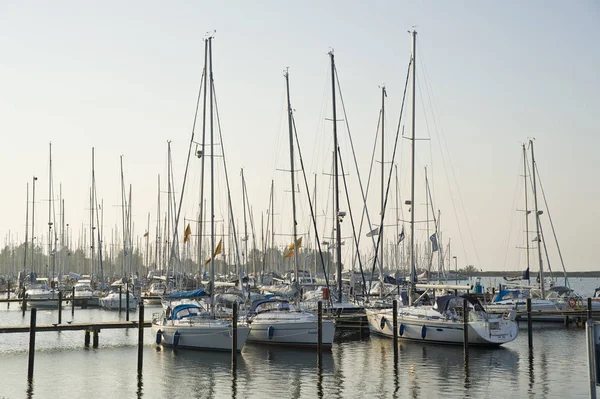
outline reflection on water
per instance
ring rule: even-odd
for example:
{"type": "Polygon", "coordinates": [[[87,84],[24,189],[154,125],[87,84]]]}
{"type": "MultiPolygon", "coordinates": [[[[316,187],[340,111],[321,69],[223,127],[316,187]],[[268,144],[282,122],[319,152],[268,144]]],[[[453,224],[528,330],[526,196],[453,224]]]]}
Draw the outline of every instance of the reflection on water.
{"type": "MultiPolygon", "coordinates": [[[[126,398],[132,397],[239,398],[268,397],[303,398],[418,398],[441,397],[446,399],[469,397],[588,397],[585,334],[583,329],[535,325],[533,332],[533,351],[528,348],[525,322],[516,340],[503,347],[494,349],[471,347],[466,357],[462,347],[399,341],[396,352],[391,339],[373,337],[334,344],[332,351],[318,355],[315,349],[282,348],[273,346],[246,345],[236,359],[236,367],[232,367],[232,354],[156,347],[150,328],[146,330],[142,373],[137,374],[137,331],[104,330],[100,333],[100,348],[83,350],[83,332],[39,333],[36,337],[35,374],[32,383],[26,382],[28,334],[0,334],[0,375],[11,384],[0,383],[0,396],[37,398],[56,397],[91,397],[126,398]]],[[[84,310],[77,309],[74,316],[63,313],[63,319],[108,321],[119,319],[118,313],[92,309],[84,310]]],[[[0,325],[29,324],[29,311],[23,319],[19,309],[0,310],[0,325]]],[[[56,311],[43,310],[38,312],[38,325],[56,322],[56,311]]]]}

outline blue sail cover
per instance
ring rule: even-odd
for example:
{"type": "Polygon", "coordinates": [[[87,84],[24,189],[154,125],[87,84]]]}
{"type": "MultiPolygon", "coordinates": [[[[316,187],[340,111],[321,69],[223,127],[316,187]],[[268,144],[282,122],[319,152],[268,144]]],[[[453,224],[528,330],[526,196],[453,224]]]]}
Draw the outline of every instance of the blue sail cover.
{"type": "Polygon", "coordinates": [[[169,295],[162,297],[165,299],[178,299],[191,298],[195,298],[205,296],[207,295],[205,291],[202,289],[196,289],[198,290],[179,292],[173,293],[169,295]]]}

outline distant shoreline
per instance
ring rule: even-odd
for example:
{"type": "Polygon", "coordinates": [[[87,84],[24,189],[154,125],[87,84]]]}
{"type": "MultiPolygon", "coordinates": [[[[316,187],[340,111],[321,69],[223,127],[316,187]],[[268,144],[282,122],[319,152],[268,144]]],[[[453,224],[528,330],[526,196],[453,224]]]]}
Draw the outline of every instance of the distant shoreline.
{"type": "MultiPolygon", "coordinates": [[[[524,271],[479,271],[477,272],[473,272],[470,277],[493,277],[516,276],[521,275],[524,271]]],[[[573,271],[571,272],[567,272],[567,277],[586,277],[591,278],[600,277],[600,271],[573,271]]],[[[559,272],[544,272],[544,277],[563,277],[565,273],[559,272]]],[[[536,278],[538,273],[537,271],[530,271],[530,278],[536,278]]]]}

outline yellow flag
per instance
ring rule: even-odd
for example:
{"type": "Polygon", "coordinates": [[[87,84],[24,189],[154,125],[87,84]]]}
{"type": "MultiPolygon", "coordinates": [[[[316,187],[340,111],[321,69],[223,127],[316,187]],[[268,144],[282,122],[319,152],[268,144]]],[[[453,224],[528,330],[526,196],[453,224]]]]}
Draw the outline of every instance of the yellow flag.
{"type": "Polygon", "coordinates": [[[184,232],[184,244],[186,244],[189,240],[189,238],[191,234],[191,228],[189,222],[184,232]]]}
{"type": "Polygon", "coordinates": [[[296,248],[300,248],[302,245],[302,237],[299,237],[296,241],[296,242],[289,245],[285,254],[284,253],[284,258],[288,258],[292,257],[296,248]]]}
{"type": "Polygon", "coordinates": [[[214,258],[222,252],[222,239],[221,239],[218,244],[213,255],[214,256],[210,258],[205,261],[205,266],[209,264],[213,258],[214,258]]]}

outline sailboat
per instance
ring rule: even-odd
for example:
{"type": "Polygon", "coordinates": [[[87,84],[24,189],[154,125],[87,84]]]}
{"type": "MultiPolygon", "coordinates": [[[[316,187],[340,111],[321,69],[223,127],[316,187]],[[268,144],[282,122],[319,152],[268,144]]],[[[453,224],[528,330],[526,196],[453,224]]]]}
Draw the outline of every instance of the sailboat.
{"type": "MultiPolygon", "coordinates": [[[[207,295],[203,289],[193,291],[179,292],[163,297],[163,305],[166,309],[162,314],[154,316],[152,320],[152,330],[156,336],[156,345],[162,345],[197,349],[231,351],[233,346],[232,337],[233,326],[231,320],[215,318],[215,257],[221,253],[221,243],[215,249],[214,230],[214,151],[214,130],[212,121],[213,97],[214,92],[212,66],[212,36],[205,41],[205,64],[203,72],[204,94],[206,100],[207,86],[207,79],[210,80],[210,89],[211,122],[210,126],[211,142],[210,146],[211,172],[211,215],[212,257],[206,262],[210,264],[210,289],[211,305],[209,310],[204,304],[198,300],[207,295]],[[207,76],[207,59],[210,53],[210,63],[209,76],[207,76]]],[[[238,325],[236,349],[240,352],[248,337],[250,331],[247,325],[238,325]]],[[[180,206],[175,222],[175,235],[176,237],[180,206]]],[[[185,186],[185,176],[181,194],[183,198],[185,186]]],[[[186,232],[184,238],[184,246],[187,239],[190,232],[186,232]]],[[[170,258],[173,258],[175,244],[171,250],[170,258]]],[[[194,137],[194,131],[192,131],[192,138],[190,142],[190,150],[194,137]]],[[[203,105],[206,109],[206,101],[203,105]]]]}
{"type": "MultiPolygon", "coordinates": [[[[507,314],[493,315],[487,313],[478,299],[472,296],[444,295],[435,297],[433,303],[421,301],[432,290],[450,290],[468,289],[468,286],[431,284],[417,284],[415,262],[414,224],[415,212],[414,202],[415,188],[415,137],[416,31],[412,31],[412,57],[411,61],[412,77],[412,129],[411,149],[412,153],[411,176],[411,241],[410,245],[411,257],[411,276],[407,298],[408,305],[398,307],[397,322],[398,328],[397,335],[399,339],[446,344],[463,344],[464,321],[463,304],[466,298],[469,310],[468,329],[469,345],[497,346],[514,340],[518,333],[518,325],[515,319],[516,313],[511,311],[507,314]],[[424,289],[425,293],[417,298],[412,298],[416,293],[416,289],[424,289]]],[[[393,309],[367,309],[370,332],[389,337],[393,336],[393,309]]]]}
{"type": "MultiPolygon", "coordinates": [[[[247,318],[250,329],[249,342],[255,342],[284,345],[299,346],[314,346],[318,344],[318,318],[314,313],[304,312],[291,305],[287,299],[282,298],[256,299],[252,304],[247,318]]],[[[298,260],[302,237],[297,238],[296,207],[294,165],[294,142],[292,114],[289,85],[289,75],[287,70],[284,75],[286,82],[288,120],[290,152],[292,198],[293,232],[293,243],[288,247],[289,255],[293,256],[294,262],[294,280],[292,284],[297,304],[298,303],[300,279],[299,274],[298,260]]],[[[327,348],[332,345],[335,332],[335,324],[330,320],[322,320],[322,345],[327,348]]]]}

